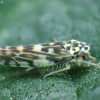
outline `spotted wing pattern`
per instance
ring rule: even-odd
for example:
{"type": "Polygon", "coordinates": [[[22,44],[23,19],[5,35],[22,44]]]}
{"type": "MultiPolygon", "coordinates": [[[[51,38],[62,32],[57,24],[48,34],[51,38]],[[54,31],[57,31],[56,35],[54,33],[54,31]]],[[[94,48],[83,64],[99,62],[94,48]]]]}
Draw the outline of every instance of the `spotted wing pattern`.
{"type": "Polygon", "coordinates": [[[47,43],[40,44],[34,45],[27,45],[13,46],[9,46],[1,47],[0,50],[0,64],[15,67],[45,67],[54,65],[61,61],[65,59],[66,51],[61,47],[64,43],[65,44],[66,41],[62,41],[64,42],[47,43]]]}

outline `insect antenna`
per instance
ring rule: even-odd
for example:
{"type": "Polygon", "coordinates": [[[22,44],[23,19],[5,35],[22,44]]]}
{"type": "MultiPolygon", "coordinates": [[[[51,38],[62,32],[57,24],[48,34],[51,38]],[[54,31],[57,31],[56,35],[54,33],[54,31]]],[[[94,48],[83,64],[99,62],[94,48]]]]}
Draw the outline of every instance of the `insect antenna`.
{"type": "Polygon", "coordinates": [[[94,25],[93,32],[93,37],[90,42],[89,44],[90,46],[93,41],[95,33],[95,27],[94,25]]]}

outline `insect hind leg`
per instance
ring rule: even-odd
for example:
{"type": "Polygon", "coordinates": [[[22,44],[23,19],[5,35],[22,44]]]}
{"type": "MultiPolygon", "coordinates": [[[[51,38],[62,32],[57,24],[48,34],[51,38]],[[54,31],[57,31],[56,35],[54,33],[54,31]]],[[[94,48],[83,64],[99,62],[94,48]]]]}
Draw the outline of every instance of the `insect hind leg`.
{"type": "Polygon", "coordinates": [[[70,64],[69,66],[67,65],[68,66],[59,70],[53,71],[47,74],[43,77],[44,79],[49,76],[57,73],[65,71],[69,69],[70,69],[70,64]]]}

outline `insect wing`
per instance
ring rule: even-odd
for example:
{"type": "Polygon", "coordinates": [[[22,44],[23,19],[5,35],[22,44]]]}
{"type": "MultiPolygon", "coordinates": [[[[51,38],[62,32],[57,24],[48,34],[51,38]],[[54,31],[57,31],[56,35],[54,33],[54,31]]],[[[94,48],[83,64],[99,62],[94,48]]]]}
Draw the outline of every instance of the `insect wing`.
{"type": "Polygon", "coordinates": [[[48,43],[47,45],[47,43],[35,45],[30,45],[22,46],[24,45],[17,46],[13,46],[1,47],[0,52],[0,64],[7,65],[14,67],[18,67],[16,66],[21,67],[45,67],[55,65],[60,62],[64,60],[65,59],[64,55],[65,57],[66,53],[64,49],[60,47],[62,46],[61,45],[65,43],[66,42],[58,42],[54,43],[48,43]]]}

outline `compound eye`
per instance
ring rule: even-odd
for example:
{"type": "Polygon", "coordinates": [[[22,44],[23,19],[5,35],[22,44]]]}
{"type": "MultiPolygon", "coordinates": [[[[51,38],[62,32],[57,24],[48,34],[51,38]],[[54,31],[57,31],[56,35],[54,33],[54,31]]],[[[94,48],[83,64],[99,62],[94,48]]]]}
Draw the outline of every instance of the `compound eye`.
{"type": "Polygon", "coordinates": [[[81,57],[85,56],[86,54],[86,52],[82,51],[80,51],[78,55],[81,57]]]}
{"type": "Polygon", "coordinates": [[[88,47],[84,47],[85,51],[86,50],[90,49],[88,47]]]}

